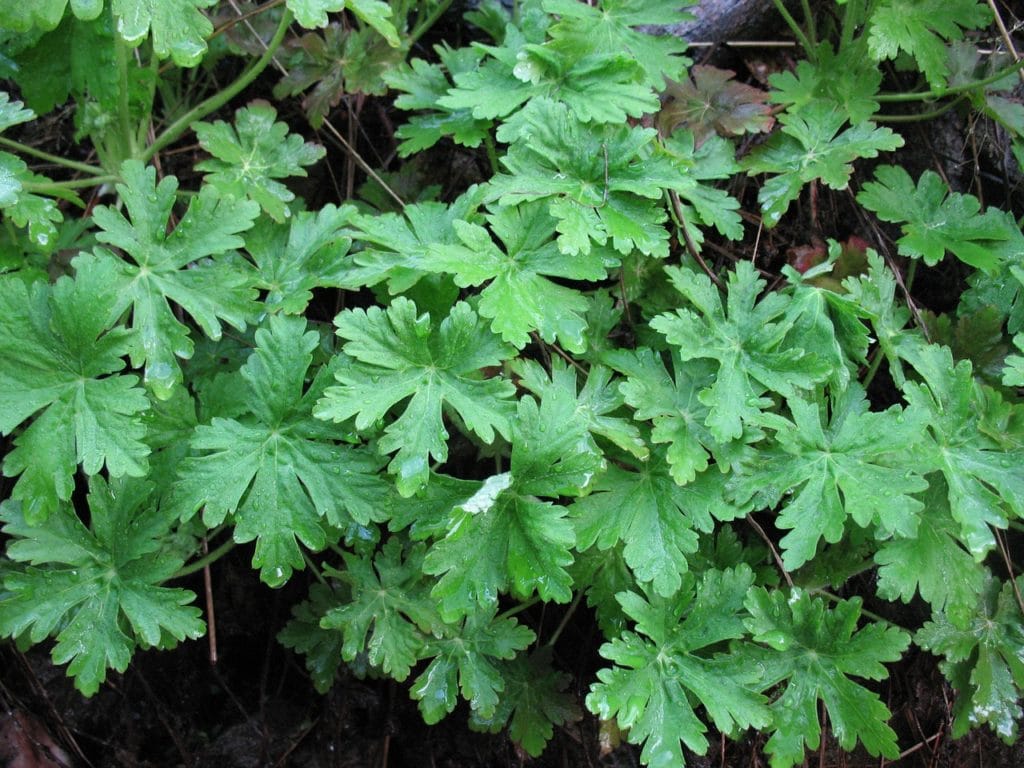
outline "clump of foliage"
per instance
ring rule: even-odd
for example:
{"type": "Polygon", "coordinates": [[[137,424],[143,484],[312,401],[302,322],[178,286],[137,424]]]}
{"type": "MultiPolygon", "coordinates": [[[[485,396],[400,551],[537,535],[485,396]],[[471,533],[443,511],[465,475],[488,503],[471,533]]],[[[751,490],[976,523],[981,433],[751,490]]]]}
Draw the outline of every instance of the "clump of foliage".
{"type": "Polygon", "coordinates": [[[25,646],[54,637],[53,658],[89,696],[139,648],[167,648],[206,631],[194,596],[179,581],[239,544],[252,543],[252,567],[274,588],[310,569],[319,577],[279,639],[305,657],[314,685],[326,691],[344,662],[404,681],[430,724],[467,702],[471,727],[508,733],[532,756],[582,707],[622,729],[652,767],[682,766],[683,746],[703,754],[710,725],[729,736],[759,729],[774,768],[796,765],[821,739],[823,710],[840,746],[894,759],[901,751],[876,683],[914,645],[935,655],[956,694],[954,735],[985,724],[1007,741],[1017,738],[1024,684],[1024,607],[1012,557],[1024,515],[1024,357],[1024,266],[1024,239],[1013,212],[990,207],[927,170],[915,178],[888,154],[905,144],[884,108],[927,101],[972,108],[999,122],[1024,158],[1024,111],[1008,94],[1020,64],[976,52],[970,35],[993,21],[987,5],[974,1],[847,0],[799,23],[779,4],[806,56],[760,91],[715,68],[691,66],[684,40],[641,30],[687,19],[684,4],[648,0],[526,0],[510,10],[485,2],[466,15],[476,40],[465,47],[413,47],[449,8],[447,0],[289,0],[253,10],[250,33],[214,14],[214,0],[0,1],[1,69],[18,91],[0,96],[0,411],[6,497],[0,508],[7,551],[0,563],[0,633],[25,646]],[[287,181],[316,171],[326,152],[283,120],[285,97],[299,95],[311,125],[323,126],[342,100],[394,95],[397,155],[412,162],[438,145],[454,146],[491,166],[480,185],[398,193],[396,168],[371,170],[377,192],[311,209],[287,181]],[[895,254],[880,240],[853,267],[837,242],[801,271],[722,247],[797,218],[794,204],[824,187],[852,190],[865,215],[892,227],[895,254]],[[561,628],[585,600],[606,640],[584,701],[573,700],[557,657],[561,628]],[[926,325],[912,298],[914,275],[946,261],[966,275],[958,306],[926,325]],[[70,99],[82,161],[27,144],[37,122],[70,99]],[[967,334],[981,312],[999,355],[975,362],[967,334]],[[931,615],[917,627],[882,619],[886,604],[915,601],[931,615]],[[161,153],[197,140],[195,166],[170,174],[161,153]],[[744,179],[758,190],[755,216],[732,193],[744,179]],[[710,246],[738,257],[707,265],[710,246]],[[213,89],[213,69],[236,77],[213,89]]]}

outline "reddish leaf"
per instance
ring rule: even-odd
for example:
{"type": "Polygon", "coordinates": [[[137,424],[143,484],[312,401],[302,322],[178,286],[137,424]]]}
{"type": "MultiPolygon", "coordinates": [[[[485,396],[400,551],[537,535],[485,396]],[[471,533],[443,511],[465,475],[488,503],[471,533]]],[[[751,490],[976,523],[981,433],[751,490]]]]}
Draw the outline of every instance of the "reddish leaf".
{"type": "Polygon", "coordinates": [[[659,127],[666,135],[683,124],[693,132],[698,145],[714,132],[725,135],[739,135],[746,132],[769,132],[774,123],[770,107],[765,103],[768,95],[765,91],[734,81],[735,72],[709,66],[697,65],[690,70],[691,79],[667,87],[668,99],[658,116],[659,127]]]}

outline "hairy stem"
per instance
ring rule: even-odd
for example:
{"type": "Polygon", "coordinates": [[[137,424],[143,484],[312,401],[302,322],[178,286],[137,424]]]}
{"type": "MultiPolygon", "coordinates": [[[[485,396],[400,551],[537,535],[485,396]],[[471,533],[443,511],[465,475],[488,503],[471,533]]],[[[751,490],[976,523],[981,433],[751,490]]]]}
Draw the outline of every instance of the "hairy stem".
{"type": "Polygon", "coordinates": [[[237,545],[233,538],[227,538],[223,543],[200,558],[181,567],[171,578],[175,579],[184,577],[201,570],[216,561],[229,552],[237,545]]]}
{"type": "Polygon", "coordinates": [[[927,91],[907,92],[883,93],[876,94],[873,98],[879,102],[903,102],[936,99],[966,93],[996,82],[1015,72],[1020,71],[1024,66],[1024,58],[1013,64],[985,78],[960,85],[943,88],[933,88],[927,91]]]}
{"type": "Polygon", "coordinates": [[[24,144],[15,140],[0,136],[0,145],[26,155],[76,171],[96,176],[104,176],[108,173],[104,169],[84,163],[57,156],[24,144]]]}
{"type": "Polygon", "coordinates": [[[223,106],[254,81],[270,63],[283,40],[292,20],[292,13],[285,8],[277,29],[269,44],[261,57],[257,60],[232,83],[197,105],[168,126],[142,154],[142,161],[148,161],[158,152],[173,142],[189,129],[193,124],[223,106]]]}

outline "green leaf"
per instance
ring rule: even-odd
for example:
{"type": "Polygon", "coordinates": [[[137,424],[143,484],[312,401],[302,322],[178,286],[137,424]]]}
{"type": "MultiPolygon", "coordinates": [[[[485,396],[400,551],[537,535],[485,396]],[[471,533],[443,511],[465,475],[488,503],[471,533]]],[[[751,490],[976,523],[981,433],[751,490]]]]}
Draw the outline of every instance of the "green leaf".
{"type": "Polygon", "coordinates": [[[624,54],[639,63],[645,74],[645,83],[660,91],[665,87],[665,80],[682,80],[684,68],[691,62],[681,54],[686,50],[686,41],[674,35],[655,35],[637,28],[647,26],[664,27],[682,23],[693,18],[690,14],[680,11],[683,6],[695,4],[686,0],[666,3],[659,0],[601,0],[593,6],[566,0],[544,0],[542,6],[545,11],[560,16],[549,32],[558,45],[579,55],[593,54],[614,55],[624,54]]]}
{"type": "Polygon", "coordinates": [[[685,174],[667,155],[649,153],[657,132],[653,130],[621,125],[595,126],[581,123],[571,115],[566,105],[537,97],[521,112],[522,128],[502,162],[510,173],[496,175],[491,179],[489,197],[509,206],[527,201],[548,199],[550,213],[557,219],[558,247],[565,255],[590,254],[593,242],[602,245],[608,242],[623,255],[637,249],[648,255],[667,256],[667,233],[662,225],[667,216],[661,201],[664,189],[684,184],[685,174]]]}
{"type": "Polygon", "coordinates": [[[287,225],[279,225],[262,218],[247,234],[245,239],[246,247],[259,271],[258,288],[267,292],[263,302],[267,308],[290,314],[300,314],[305,311],[313,297],[312,290],[319,287],[340,287],[348,275],[338,266],[348,252],[351,242],[347,227],[356,210],[354,206],[346,205],[339,207],[329,204],[315,213],[303,211],[296,214],[287,225]]]}
{"type": "Polygon", "coordinates": [[[877,181],[865,183],[856,200],[884,221],[899,223],[904,234],[897,242],[900,255],[920,257],[930,266],[937,264],[948,251],[967,264],[991,273],[1003,262],[1012,260],[1024,250],[1024,238],[1011,213],[990,208],[982,214],[980,201],[973,196],[950,192],[947,186],[935,172],[927,170],[920,176],[916,188],[909,174],[901,166],[880,166],[874,171],[877,181]]]}
{"type": "Polygon", "coordinates": [[[415,545],[404,558],[400,539],[392,537],[375,557],[359,557],[350,553],[343,553],[346,569],[333,574],[351,586],[351,600],[328,611],[321,622],[322,628],[341,630],[345,639],[340,652],[344,660],[351,662],[361,653],[366,652],[369,663],[397,681],[405,680],[418,660],[424,656],[431,633],[440,628],[441,623],[429,594],[429,584],[425,581],[422,568],[424,551],[423,545],[415,545]]]}
{"type": "Polygon", "coordinates": [[[728,444],[719,443],[705,424],[711,409],[701,401],[699,394],[714,383],[716,367],[711,360],[691,360],[684,363],[677,352],[671,355],[671,373],[661,356],[646,347],[634,351],[618,350],[604,354],[602,359],[627,377],[618,387],[626,402],[635,409],[634,418],[652,422],[651,442],[667,445],[666,458],[672,478],[679,485],[685,485],[709,467],[709,456],[714,455],[720,465],[729,465],[733,452],[728,444]]]}
{"type": "Polygon", "coordinates": [[[512,618],[495,618],[495,611],[476,610],[456,625],[447,626],[440,637],[429,642],[426,655],[435,657],[413,683],[411,697],[417,701],[424,720],[429,724],[435,724],[456,707],[459,693],[469,702],[473,716],[486,719],[494,716],[500,703],[499,694],[506,690],[500,661],[511,659],[535,640],[535,633],[512,618]]]}
{"type": "Polygon", "coordinates": [[[473,186],[449,205],[433,201],[405,205],[401,213],[385,213],[374,215],[356,215],[352,221],[355,238],[367,245],[353,256],[353,263],[344,280],[345,287],[357,288],[387,280],[389,292],[395,294],[409,290],[426,274],[430,264],[427,254],[429,248],[439,245],[460,244],[453,222],[477,220],[476,210],[480,202],[479,188],[473,186]]]}
{"type": "Polygon", "coordinates": [[[324,147],[303,141],[302,136],[290,134],[286,123],[276,122],[277,112],[270,104],[255,103],[235,111],[234,127],[220,120],[212,124],[201,122],[195,124],[194,129],[200,145],[215,157],[195,164],[195,169],[208,172],[205,181],[224,195],[242,199],[247,197],[254,201],[278,223],[292,215],[287,204],[295,198],[293,193],[274,179],[307,175],[303,167],[314,164],[325,155],[324,147]]]}
{"type": "Polygon", "coordinates": [[[832,395],[829,403],[792,399],[787,402],[794,421],[777,416],[765,422],[774,432],[774,443],[763,447],[732,477],[729,490],[740,507],[753,501],[756,508],[775,507],[785,498],[776,526],[792,531],[781,540],[785,568],[795,570],[813,558],[821,539],[833,544],[843,538],[847,516],[863,527],[875,525],[880,539],[896,533],[908,538],[915,535],[922,504],[912,494],[925,490],[929,485],[912,463],[907,466],[907,451],[923,438],[924,421],[915,410],[907,416],[897,405],[884,412],[872,412],[861,385],[854,383],[845,390],[832,395]]]}
{"type": "Polygon", "coordinates": [[[29,286],[16,277],[0,278],[0,383],[0,432],[7,435],[38,412],[39,416],[14,439],[14,447],[4,459],[3,470],[8,477],[20,476],[11,496],[22,503],[24,517],[31,523],[40,523],[72,496],[77,465],[92,476],[105,467],[110,476],[147,474],[149,448],[143,441],[145,429],[140,416],[150,405],[135,375],[120,375],[129,346],[129,332],[115,325],[120,303],[113,269],[99,265],[79,270],[75,278],[61,277],[52,287],[38,281],[29,286]]]}
{"type": "Polygon", "coordinates": [[[446,536],[429,550],[423,566],[425,573],[441,576],[431,594],[440,601],[441,616],[449,621],[496,606],[500,592],[509,592],[518,599],[528,599],[535,591],[544,600],[567,603],[572,598],[572,580],[566,568],[574,561],[571,551],[576,541],[565,507],[541,499],[580,494],[604,466],[604,459],[589,437],[585,425],[575,418],[575,398],[561,390],[552,390],[539,406],[530,396],[521,399],[513,425],[511,471],[490,477],[453,511],[446,536]]]}
{"type": "Polygon", "coordinates": [[[986,571],[959,542],[959,527],[950,514],[947,492],[942,482],[933,482],[924,498],[924,506],[915,536],[909,537],[898,536],[881,543],[874,557],[878,565],[878,594],[888,600],[899,599],[908,604],[917,592],[930,604],[935,612],[944,612],[951,617],[962,618],[972,612],[983,589],[986,571]]]}
{"type": "Polygon", "coordinates": [[[0,209],[17,227],[27,227],[29,236],[35,245],[45,248],[54,244],[58,235],[57,226],[63,221],[63,217],[54,200],[29,192],[32,184],[51,184],[50,180],[31,172],[26,164],[19,158],[7,152],[0,152],[0,209]]]}
{"type": "Polygon", "coordinates": [[[324,524],[343,529],[385,519],[386,484],[376,473],[381,463],[367,452],[336,444],[349,437],[346,431],[313,418],[310,411],[326,384],[326,367],[307,391],[304,381],[320,336],[308,330],[304,319],[272,314],[267,326],[256,331],[256,347],[234,383],[246,393],[250,413],[237,419],[214,418],[211,424],[198,426],[190,445],[202,454],[183,460],[169,504],[176,514],[186,518],[203,506],[206,525],[217,526],[230,514],[235,525],[234,538],[240,543],[257,540],[252,566],[261,568],[261,580],[274,587],[282,585],[296,569],[305,568],[299,542],[316,551],[328,544],[324,524]]]}
{"type": "Polygon", "coordinates": [[[94,476],[89,485],[90,526],[86,527],[69,506],[61,504],[43,527],[28,524],[17,501],[6,501],[0,507],[4,533],[13,538],[6,551],[10,560],[31,564],[23,570],[8,572],[3,583],[12,596],[0,602],[0,632],[9,637],[25,636],[34,644],[52,635],[57,639],[51,655],[56,664],[69,663],[68,674],[75,677],[75,687],[89,697],[106,678],[107,668],[124,672],[136,647],[172,647],[176,641],[200,637],[206,630],[198,608],[189,605],[196,597],[191,591],[160,586],[183,565],[165,542],[174,519],[153,509],[150,484],[136,480],[110,481],[94,476]]]}
{"type": "Polygon", "coordinates": [[[553,397],[575,399],[575,419],[586,426],[587,430],[593,434],[600,435],[639,459],[647,459],[649,451],[637,428],[628,419],[612,415],[621,408],[623,401],[612,381],[612,372],[599,364],[590,368],[582,389],[577,392],[577,375],[575,370],[559,359],[551,358],[549,375],[538,362],[520,357],[514,364],[514,372],[520,379],[520,384],[538,396],[541,401],[553,397]]]}
{"type": "Polygon", "coordinates": [[[546,98],[565,104],[576,119],[586,123],[625,123],[628,117],[637,118],[658,110],[658,96],[648,84],[643,83],[644,73],[637,61],[622,54],[580,57],[576,50],[565,51],[553,44],[541,45],[526,42],[517,35],[507,35],[503,47],[480,46],[493,56],[476,69],[453,74],[455,86],[439,99],[439,106],[453,111],[468,110],[477,119],[506,118],[533,98],[546,98]]]}
{"type": "Polygon", "coordinates": [[[28,122],[35,118],[35,113],[30,109],[25,109],[23,103],[17,100],[11,102],[9,93],[0,90],[0,133],[15,125],[28,122]]]}
{"type": "Polygon", "coordinates": [[[51,30],[58,26],[64,15],[67,6],[68,0],[41,0],[31,3],[25,3],[18,0],[0,0],[0,16],[3,20],[4,28],[22,32],[26,32],[35,27],[45,30],[51,30]]]}
{"type": "Polygon", "coordinates": [[[326,694],[332,686],[342,659],[343,634],[335,629],[324,629],[320,623],[323,616],[343,600],[329,584],[314,582],[310,586],[308,599],[296,604],[291,610],[292,615],[285,627],[277,636],[278,641],[286,647],[304,655],[306,667],[315,688],[322,694],[326,694]]]}
{"type": "MultiPolygon", "coordinates": [[[[787,265],[782,271],[794,286],[793,297],[788,313],[793,325],[789,336],[794,342],[813,351],[827,362],[833,370],[828,384],[838,389],[845,389],[856,374],[858,365],[867,364],[867,354],[871,341],[868,327],[863,321],[872,316],[865,308],[845,295],[814,285],[810,274],[808,280],[787,265]]],[[[834,241],[830,247],[833,253],[841,253],[834,241]]]]}
{"type": "Polygon", "coordinates": [[[398,48],[401,44],[397,31],[390,18],[393,14],[392,9],[388,3],[381,0],[347,0],[347,7],[356,17],[371,27],[381,35],[391,47],[398,48]]]}
{"type": "Polygon", "coordinates": [[[600,654],[617,665],[599,670],[586,700],[587,708],[603,719],[615,717],[620,727],[629,729],[628,741],[644,745],[640,760],[653,768],[678,768],[685,765],[680,741],[700,755],[707,751],[706,726],[693,710],[698,701],[721,732],[731,734],[749,726],[766,727],[771,718],[763,696],[756,692],[762,687],[762,673],[745,648],[736,646],[731,653],[713,653],[708,649],[722,642],[743,637],[745,633],[740,611],[754,574],[744,565],[735,570],[707,572],[698,583],[691,575],[681,591],[670,599],[624,591],[617,596],[625,612],[636,622],[635,631],[628,631],[600,647],[600,654]]]}
{"type": "Polygon", "coordinates": [[[799,390],[811,388],[830,373],[828,366],[815,355],[782,343],[789,328],[781,321],[790,299],[774,292],[757,302],[757,297],[765,285],[751,264],[741,261],[729,275],[727,305],[723,306],[718,290],[706,275],[674,267],[666,269],[675,288],[697,311],[684,308],[657,316],[651,322],[651,327],[664,335],[669,343],[676,347],[681,360],[710,358],[720,363],[713,382],[699,393],[700,401],[709,407],[705,423],[715,439],[723,443],[741,437],[745,423],[753,423],[769,401],[762,397],[767,390],[794,399],[799,390]]]}
{"type": "Polygon", "coordinates": [[[553,735],[553,727],[580,719],[580,713],[574,697],[565,692],[572,677],[554,669],[551,664],[551,650],[547,645],[527,655],[521,654],[501,666],[501,676],[504,683],[504,689],[494,714],[485,718],[474,712],[470,719],[470,728],[496,733],[508,724],[509,737],[523,748],[531,757],[539,757],[553,735]]]}
{"type": "MultiPolygon", "coordinates": [[[[1003,373],[1002,382],[1006,387],[1024,387],[1024,356],[1018,355],[1010,355],[1005,358],[1005,368],[1003,373]]],[[[1018,350],[1024,353],[1024,334],[1018,334],[1013,339],[1014,343],[1018,350]]]]}
{"type": "MultiPolygon", "coordinates": [[[[685,174],[684,179],[671,187],[679,196],[684,223],[712,226],[725,237],[734,240],[742,239],[744,231],[741,218],[738,213],[740,202],[725,191],[705,182],[730,178],[740,169],[735,159],[735,149],[730,141],[717,135],[709,135],[696,147],[693,133],[680,129],[664,141],[660,147],[685,174]]],[[[690,226],[690,234],[698,244],[703,240],[701,229],[690,226]]]]}
{"type": "Polygon", "coordinates": [[[117,30],[121,37],[130,44],[137,45],[152,31],[153,52],[160,58],[171,57],[177,65],[184,67],[196,66],[203,58],[207,50],[206,39],[213,34],[213,25],[199,9],[213,6],[217,0],[111,0],[111,6],[117,21],[117,30]]]}
{"type": "Polygon", "coordinates": [[[911,640],[905,631],[876,624],[856,630],[861,610],[861,598],[839,601],[830,611],[822,598],[812,598],[805,592],[795,588],[791,594],[757,587],[749,593],[746,604],[751,616],[746,622],[755,639],[774,649],[767,662],[770,678],[766,684],[787,680],[784,690],[771,705],[775,716],[774,731],[766,746],[773,767],[786,768],[803,762],[806,747],[818,749],[822,729],[818,717],[818,700],[824,701],[832,732],[843,749],[852,751],[858,739],[871,755],[895,759],[900,753],[895,734],[887,724],[891,714],[879,697],[850,678],[854,676],[880,681],[888,675],[882,663],[898,661],[911,640]]]}
{"type": "Polygon", "coordinates": [[[397,296],[386,311],[378,307],[343,312],[334,319],[338,335],[346,341],[343,347],[345,356],[334,372],[339,385],[328,388],[314,411],[318,418],[340,422],[354,416],[356,429],[366,430],[376,425],[393,406],[411,397],[401,414],[386,427],[377,447],[383,453],[396,453],[389,466],[402,496],[410,496],[427,483],[430,457],[442,462],[446,460],[448,432],[442,420],[442,406],[446,404],[461,417],[464,426],[488,444],[494,440],[496,433],[508,438],[514,386],[503,378],[482,378],[480,369],[501,364],[512,351],[490,332],[467,304],[460,302],[438,326],[431,323],[429,314],[418,315],[414,302],[397,296]]]}
{"type": "Polygon", "coordinates": [[[872,57],[877,61],[895,58],[901,50],[914,57],[932,87],[943,86],[948,72],[947,42],[963,39],[963,29],[976,29],[986,26],[991,21],[991,14],[984,4],[971,0],[881,0],[871,14],[867,29],[868,48],[872,57]]]}
{"type": "Polygon", "coordinates": [[[912,314],[905,305],[896,301],[896,279],[881,257],[870,249],[867,253],[868,269],[867,274],[848,278],[841,285],[853,303],[868,315],[880,351],[888,362],[890,374],[897,385],[901,385],[905,380],[902,362],[911,351],[924,343],[920,335],[904,329],[912,314]]]}
{"type": "Polygon", "coordinates": [[[119,248],[131,261],[125,260],[102,248],[75,258],[76,269],[94,263],[114,272],[112,289],[120,296],[119,311],[132,307],[131,327],[138,337],[131,354],[133,367],[145,366],[145,381],[160,399],[167,399],[182,376],[176,358],[191,358],[194,348],[188,329],[175,316],[169,301],[187,311],[211,339],[221,338],[221,320],[240,330],[257,310],[250,269],[225,256],[225,252],[244,245],[238,233],[250,228],[259,210],[255,203],[223,197],[207,186],[195,197],[173,231],[168,232],[168,220],[176,200],[177,178],[168,175],[157,186],[155,169],[133,159],[122,164],[121,175],[125,182],[116,186],[129,218],[113,207],[97,206],[92,216],[100,228],[96,239],[119,248]]]}
{"type": "Polygon", "coordinates": [[[475,48],[453,49],[441,43],[433,48],[440,60],[439,64],[430,63],[418,58],[385,74],[385,80],[390,87],[402,93],[395,100],[394,105],[400,109],[426,111],[426,114],[413,115],[407,123],[399,127],[395,135],[403,140],[398,148],[399,155],[404,158],[431,147],[448,135],[456,144],[472,148],[479,147],[488,135],[492,120],[474,118],[471,108],[451,109],[441,106],[440,101],[453,86],[448,76],[458,77],[475,69],[484,55],[482,50],[475,48]]]}
{"type": "Polygon", "coordinates": [[[773,102],[788,105],[787,110],[795,113],[811,108],[818,103],[834,103],[847,120],[854,125],[864,122],[879,110],[880,106],[876,98],[883,74],[864,52],[862,45],[843,46],[838,55],[829,43],[822,43],[816,50],[815,62],[800,59],[793,72],[786,71],[769,75],[769,82],[772,88],[768,98],[773,102]]]}
{"type": "MultiPolygon", "coordinates": [[[[914,641],[921,647],[945,658],[939,665],[958,693],[953,709],[953,737],[960,737],[973,727],[986,723],[1008,744],[1017,737],[1018,723],[1022,716],[1021,699],[1024,694],[1024,625],[1014,584],[990,578],[967,623],[952,620],[945,614],[938,614],[917,633],[914,641]]],[[[1024,580],[1017,578],[1016,590],[1024,589],[1024,580]]]]}
{"type": "Polygon", "coordinates": [[[853,170],[852,164],[856,159],[877,157],[879,151],[891,151],[903,145],[903,139],[886,127],[879,128],[870,122],[861,122],[841,131],[847,119],[844,113],[826,101],[812,103],[798,113],[784,113],[778,118],[783,127],[764,144],[754,150],[743,163],[745,169],[754,173],[776,173],[760,189],[758,198],[767,226],[775,226],[805,184],[819,179],[834,190],[846,189],[853,170]]]}
{"type": "Polygon", "coordinates": [[[575,519],[579,549],[584,550],[596,544],[602,550],[606,550],[620,542],[624,542],[623,557],[640,584],[650,583],[653,592],[668,598],[681,588],[682,578],[688,567],[687,555],[697,551],[697,536],[694,531],[695,523],[689,516],[691,490],[676,485],[668,474],[664,461],[643,462],[637,462],[630,472],[613,465],[595,483],[591,494],[575,501],[570,511],[575,519]]]}
{"type": "Polygon", "coordinates": [[[530,331],[536,331],[547,342],[558,342],[572,352],[583,352],[586,322],[583,316],[589,306],[586,297],[579,291],[553,282],[549,276],[571,280],[603,280],[607,275],[606,268],[619,265],[617,258],[599,250],[563,256],[552,237],[556,224],[543,203],[526,203],[519,206],[502,208],[484,218],[504,247],[498,247],[485,227],[461,221],[452,223],[461,243],[430,245],[425,254],[424,267],[434,272],[453,274],[457,286],[466,287],[489,282],[481,292],[478,310],[482,316],[492,319],[491,329],[506,341],[521,349],[530,341],[530,331]]]}
{"type": "Polygon", "coordinates": [[[987,436],[979,427],[985,412],[984,386],[974,380],[971,363],[962,360],[954,366],[950,349],[934,345],[922,346],[906,357],[922,377],[924,382],[906,382],[903,386],[904,395],[912,408],[920,408],[928,425],[929,440],[920,447],[920,460],[945,476],[951,513],[960,526],[960,539],[979,562],[997,545],[991,527],[1006,529],[1009,515],[1024,516],[1024,476],[1019,470],[1024,464],[1024,449],[1007,449],[987,436]]]}
{"type": "Polygon", "coordinates": [[[293,14],[297,22],[303,27],[309,29],[328,26],[328,12],[339,12],[345,9],[346,0],[286,0],[286,6],[293,14]]]}

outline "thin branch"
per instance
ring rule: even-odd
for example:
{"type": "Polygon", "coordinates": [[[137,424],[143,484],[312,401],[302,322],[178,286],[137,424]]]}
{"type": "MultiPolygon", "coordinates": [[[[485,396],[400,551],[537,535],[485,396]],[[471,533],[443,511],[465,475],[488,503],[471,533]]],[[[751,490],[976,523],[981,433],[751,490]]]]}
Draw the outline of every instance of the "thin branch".
{"type": "Polygon", "coordinates": [[[746,520],[754,529],[766,544],[769,548],[772,555],[787,584],[792,590],[794,583],[781,558],[776,548],[764,530],[751,514],[747,514],[746,520]]]}

